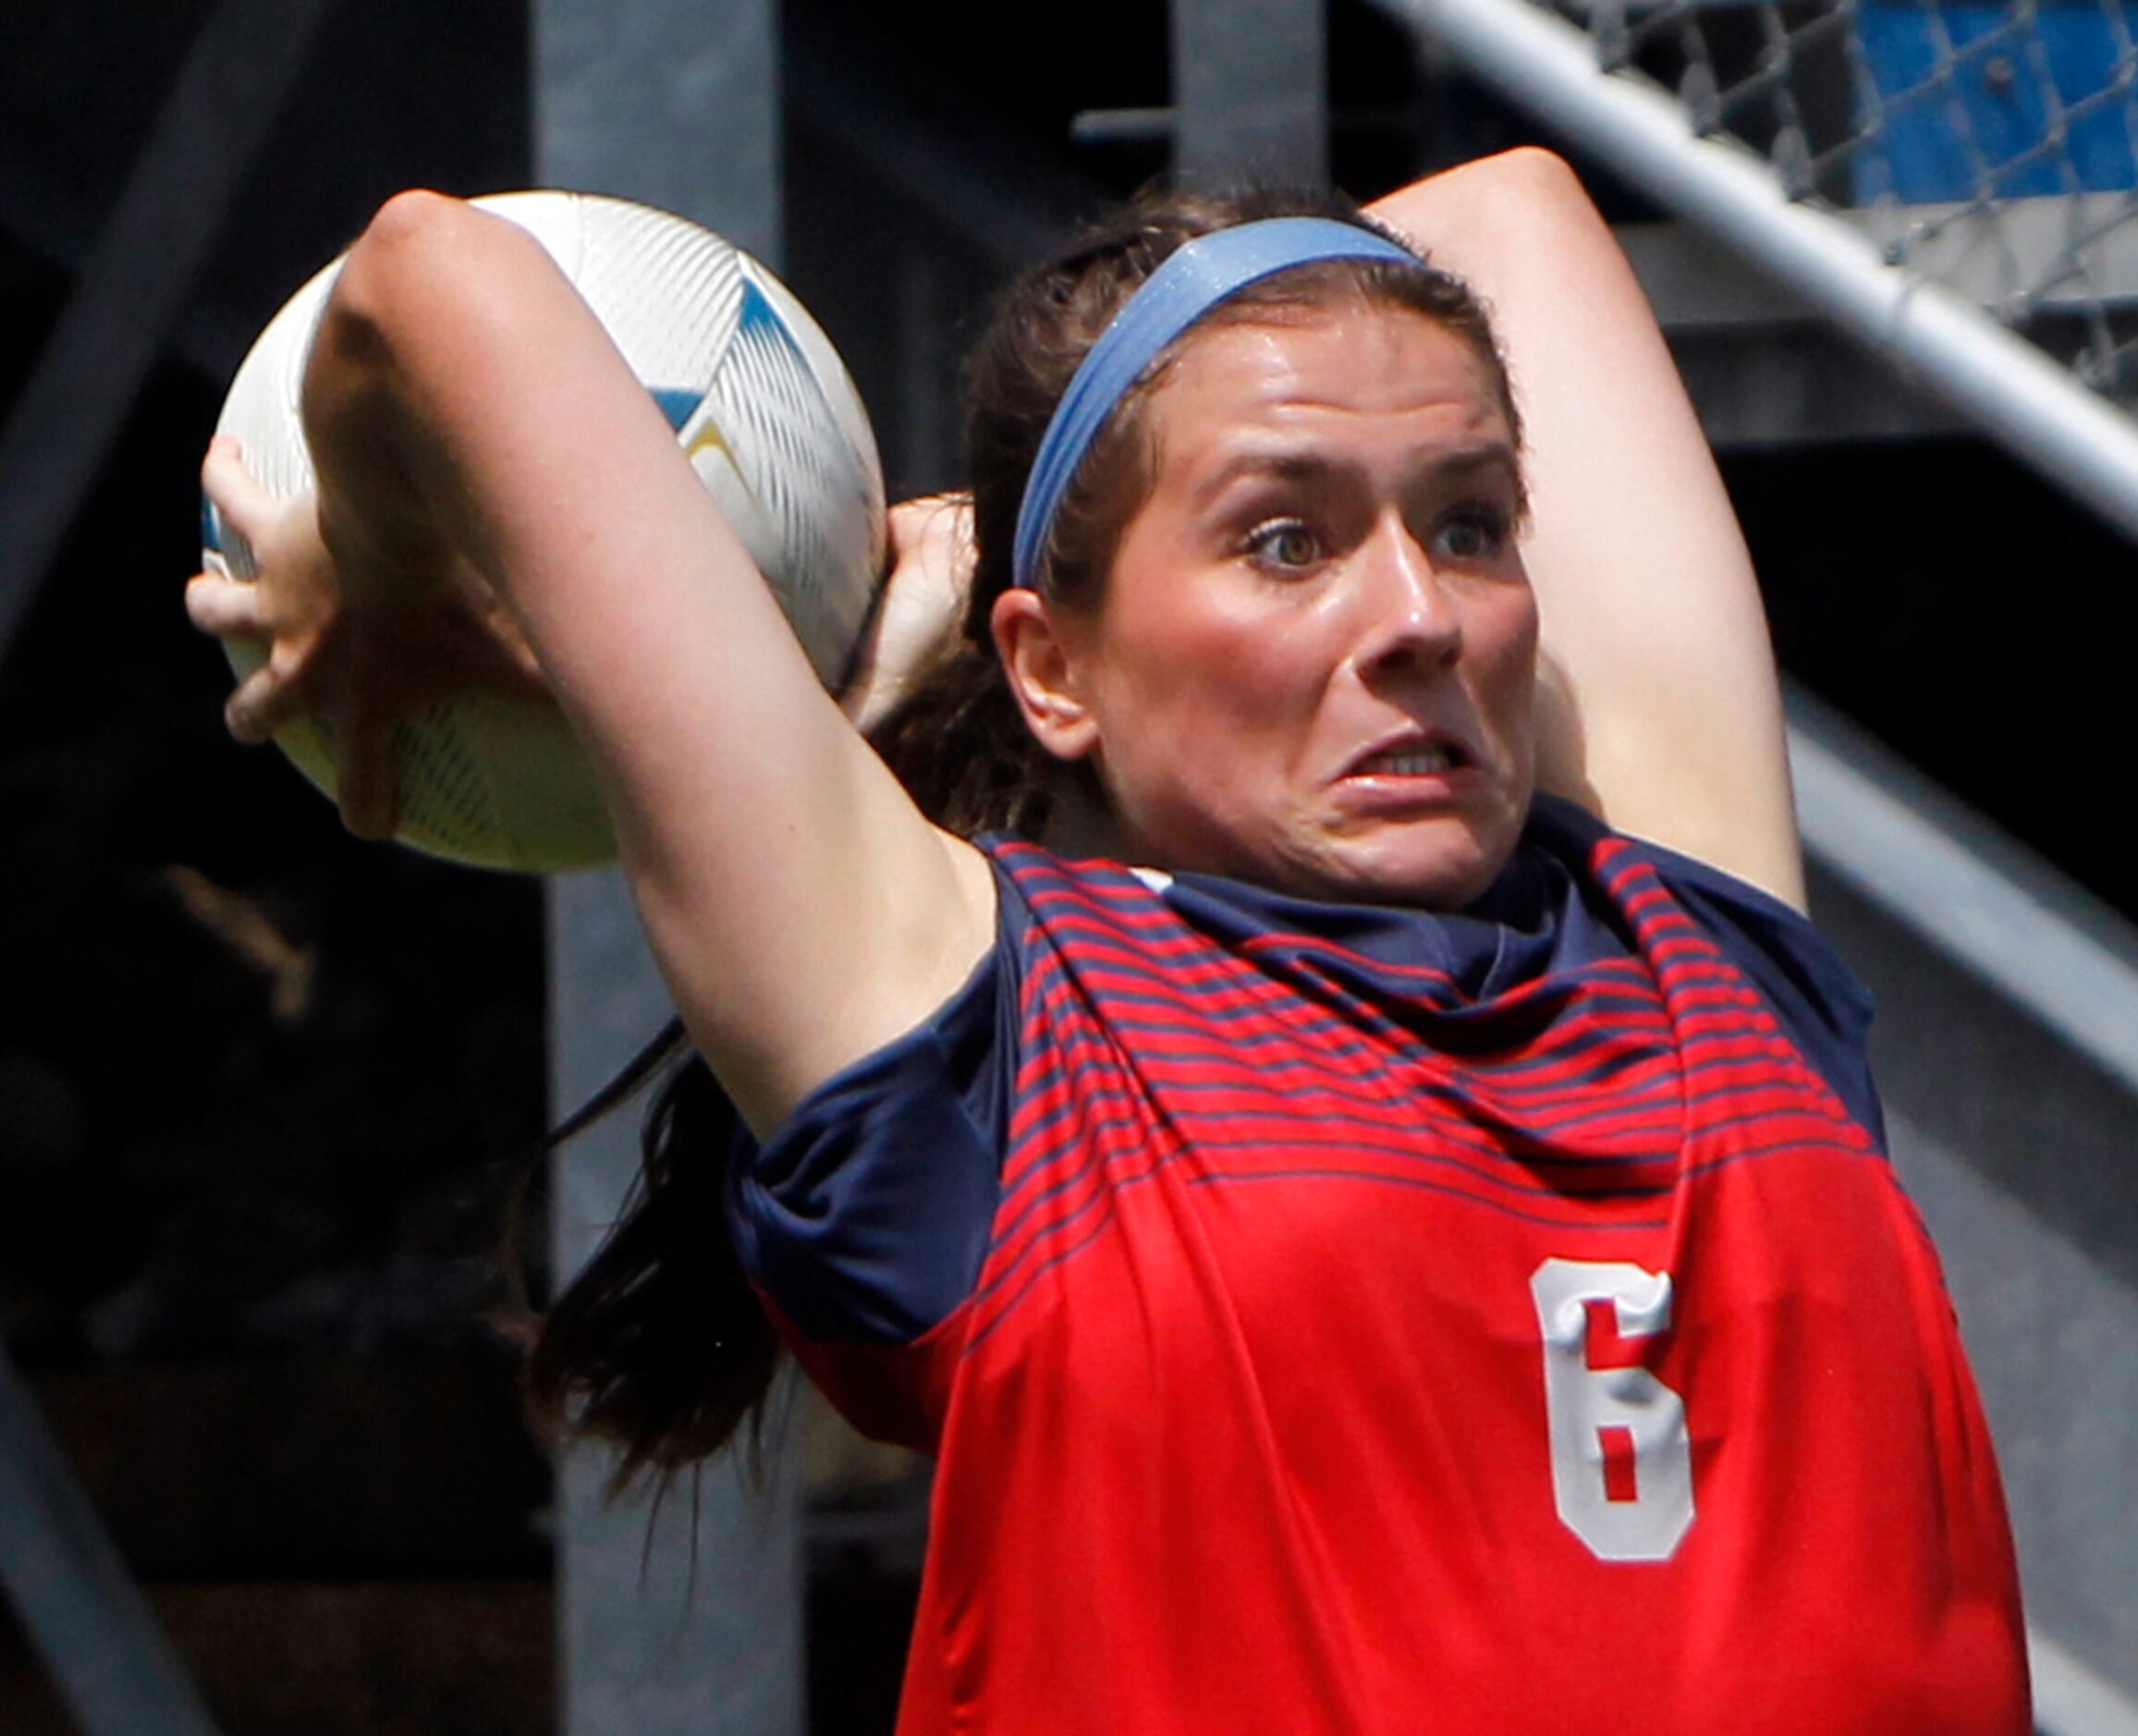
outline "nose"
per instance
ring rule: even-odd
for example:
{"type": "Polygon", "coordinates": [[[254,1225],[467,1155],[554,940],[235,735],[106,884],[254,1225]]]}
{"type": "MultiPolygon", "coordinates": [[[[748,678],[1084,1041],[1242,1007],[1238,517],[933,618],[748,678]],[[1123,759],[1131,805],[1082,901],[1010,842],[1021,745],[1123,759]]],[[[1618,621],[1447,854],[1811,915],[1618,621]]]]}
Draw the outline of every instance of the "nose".
{"type": "Polygon", "coordinates": [[[1372,672],[1397,673],[1437,668],[1454,663],[1462,649],[1462,619],[1427,549],[1400,518],[1392,514],[1378,524],[1362,553],[1359,592],[1364,625],[1359,655],[1362,667],[1372,672]]]}

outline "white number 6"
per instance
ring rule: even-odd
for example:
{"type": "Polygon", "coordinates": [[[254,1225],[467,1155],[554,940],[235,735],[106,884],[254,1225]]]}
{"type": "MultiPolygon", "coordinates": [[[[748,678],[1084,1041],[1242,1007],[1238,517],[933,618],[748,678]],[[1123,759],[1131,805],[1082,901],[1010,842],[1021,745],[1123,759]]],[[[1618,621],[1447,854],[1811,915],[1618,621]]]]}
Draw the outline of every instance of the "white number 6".
{"type": "Polygon", "coordinates": [[[1595,1365],[1593,1351],[1590,1304],[1607,1304],[1617,1339],[1647,1339],[1668,1331],[1671,1321],[1671,1278],[1622,1262],[1581,1262],[1552,1258],[1541,1263],[1530,1280],[1542,1337],[1547,1420],[1555,1502],[1560,1519],[1601,1560],[1658,1561],[1669,1559],[1694,1518],[1690,1447],[1681,1396],[1639,1365],[1595,1365]]]}

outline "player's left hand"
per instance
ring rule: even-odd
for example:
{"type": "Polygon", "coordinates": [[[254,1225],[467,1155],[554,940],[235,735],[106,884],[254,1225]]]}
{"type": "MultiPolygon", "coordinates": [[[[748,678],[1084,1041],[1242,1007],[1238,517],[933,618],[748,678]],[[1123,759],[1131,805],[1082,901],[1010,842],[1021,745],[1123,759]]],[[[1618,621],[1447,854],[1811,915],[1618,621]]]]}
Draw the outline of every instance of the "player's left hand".
{"type": "Polygon", "coordinates": [[[855,674],[840,703],[857,727],[865,733],[901,702],[917,681],[959,638],[974,561],[971,496],[960,493],[923,497],[892,506],[888,518],[891,568],[873,622],[861,646],[855,674]]]}

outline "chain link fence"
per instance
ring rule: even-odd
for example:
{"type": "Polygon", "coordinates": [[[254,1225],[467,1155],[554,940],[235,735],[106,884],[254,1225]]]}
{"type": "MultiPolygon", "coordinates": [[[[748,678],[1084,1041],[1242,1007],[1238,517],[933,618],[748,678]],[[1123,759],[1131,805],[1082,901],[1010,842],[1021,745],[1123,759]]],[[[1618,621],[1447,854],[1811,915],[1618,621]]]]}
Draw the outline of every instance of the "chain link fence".
{"type": "Polygon", "coordinates": [[[1595,158],[1889,364],[2138,541],[2138,55],[2126,0],[1368,0],[1410,29],[1425,51],[1538,118],[1569,148],[1595,158]]]}
{"type": "Polygon", "coordinates": [[[1835,214],[1871,236],[1888,263],[1951,289],[2033,339],[2091,386],[2126,403],[2138,402],[2138,36],[2121,0],[1594,0],[1561,9],[1588,31],[1604,70],[1637,70],[1676,95],[1696,134],[1731,137],[1767,159],[1790,198],[1835,214]]]}

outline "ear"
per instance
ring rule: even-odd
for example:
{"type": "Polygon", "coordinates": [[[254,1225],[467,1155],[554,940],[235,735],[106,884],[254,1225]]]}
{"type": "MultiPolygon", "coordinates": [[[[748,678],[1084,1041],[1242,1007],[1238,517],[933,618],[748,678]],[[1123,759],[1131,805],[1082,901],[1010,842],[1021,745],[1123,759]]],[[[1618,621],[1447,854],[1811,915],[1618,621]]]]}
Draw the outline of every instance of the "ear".
{"type": "Polygon", "coordinates": [[[1033,736],[1048,752],[1064,761],[1077,761],[1091,754],[1099,743],[1099,725],[1083,699],[1071,638],[1049,604],[1032,589],[1010,588],[996,598],[990,619],[993,637],[1011,691],[1033,736]]]}

